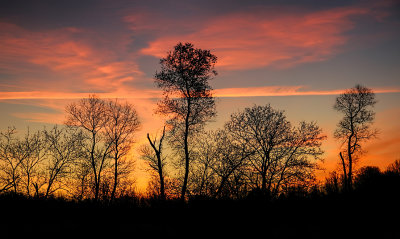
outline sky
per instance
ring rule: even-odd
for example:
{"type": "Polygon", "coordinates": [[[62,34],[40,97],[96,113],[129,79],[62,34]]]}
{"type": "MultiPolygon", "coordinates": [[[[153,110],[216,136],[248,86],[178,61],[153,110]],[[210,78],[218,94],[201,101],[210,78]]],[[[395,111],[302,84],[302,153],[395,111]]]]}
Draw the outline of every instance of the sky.
{"type": "MultiPolygon", "coordinates": [[[[9,126],[16,126],[21,132],[28,128],[39,129],[45,125],[62,124],[65,118],[65,108],[67,104],[94,93],[103,98],[123,98],[134,104],[142,122],[142,128],[137,134],[137,142],[145,142],[144,137],[147,132],[154,134],[162,127],[163,119],[153,113],[162,91],[155,87],[153,76],[160,69],[159,60],[179,42],[192,42],[196,48],[208,49],[219,58],[216,67],[218,75],[210,81],[216,95],[218,116],[207,127],[211,129],[222,127],[232,113],[257,104],[261,105],[270,104],[274,108],[285,111],[288,119],[294,123],[304,120],[318,122],[327,138],[323,145],[325,161],[321,165],[325,170],[318,173],[322,177],[337,167],[339,143],[332,136],[341,115],[333,109],[335,98],[344,90],[361,84],[374,90],[377,98],[375,127],[380,131],[379,137],[365,144],[365,152],[361,164],[378,166],[383,169],[400,156],[400,1],[328,1],[304,0],[263,1],[259,0],[241,1],[192,0],[164,1],[91,0],[79,1],[25,0],[2,0],[0,11],[0,131],[4,131],[9,126]]],[[[138,172],[139,177],[143,176],[144,172],[138,172]]]]}

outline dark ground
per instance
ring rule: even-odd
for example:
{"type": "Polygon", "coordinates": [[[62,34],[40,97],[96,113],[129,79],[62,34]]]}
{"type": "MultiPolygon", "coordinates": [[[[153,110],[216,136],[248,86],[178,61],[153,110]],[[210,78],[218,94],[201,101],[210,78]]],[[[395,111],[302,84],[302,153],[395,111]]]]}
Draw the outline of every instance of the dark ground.
{"type": "Polygon", "coordinates": [[[92,238],[103,237],[119,238],[157,237],[198,238],[208,237],[263,238],[400,238],[399,199],[398,193],[381,195],[362,192],[362,193],[343,194],[302,198],[286,198],[271,202],[256,198],[235,201],[229,200],[193,199],[184,205],[175,201],[167,201],[164,205],[159,202],[146,199],[126,199],[113,204],[96,203],[88,201],[84,202],[72,202],[59,199],[29,199],[23,196],[10,194],[0,196],[0,228],[3,234],[0,238],[25,237],[79,238],[83,237],[92,238]]]}

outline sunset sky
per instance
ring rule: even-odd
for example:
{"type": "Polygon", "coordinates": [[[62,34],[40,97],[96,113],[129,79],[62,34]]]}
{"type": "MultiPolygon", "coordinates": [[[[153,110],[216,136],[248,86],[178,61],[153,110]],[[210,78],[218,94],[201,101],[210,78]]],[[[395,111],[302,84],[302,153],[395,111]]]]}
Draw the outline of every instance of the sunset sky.
{"type": "Polygon", "coordinates": [[[400,1],[323,1],[317,0],[297,1],[293,0],[275,1],[210,1],[206,0],[192,1],[121,1],[92,0],[80,1],[33,1],[3,0],[0,7],[0,132],[14,125],[23,133],[28,126],[32,129],[40,129],[45,125],[62,124],[65,116],[64,109],[66,104],[93,93],[105,98],[124,98],[135,104],[143,124],[141,130],[137,135],[138,142],[144,142],[144,136],[147,132],[154,133],[162,126],[162,118],[153,114],[156,104],[161,96],[160,90],[155,87],[153,78],[155,71],[159,69],[159,60],[179,42],[192,42],[196,48],[208,49],[219,58],[216,67],[219,75],[210,82],[217,98],[218,117],[208,125],[208,129],[220,127],[228,120],[231,113],[256,104],[268,104],[277,109],[285,110],[288,119],[294,123],[304,120],[317,122],[329,138],[323,143],[326,172],[320,172],[321,177],[337,167],[339,142],[333,140],[333,132],[341,115],[333,110],[334,98],[345,89],[361,84],[373,89],[377,93],[376,120],[374,126],[380,130],[379,137],[365,145],[364,165],[375,165],[383,168],[400,157],[400,1]]]}

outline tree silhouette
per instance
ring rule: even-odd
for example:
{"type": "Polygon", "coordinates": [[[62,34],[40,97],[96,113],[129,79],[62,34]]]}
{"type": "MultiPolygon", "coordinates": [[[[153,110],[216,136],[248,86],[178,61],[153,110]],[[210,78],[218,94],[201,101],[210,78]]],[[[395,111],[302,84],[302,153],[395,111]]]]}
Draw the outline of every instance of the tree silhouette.
{"type": "Polygon", "coordinates": [[[123,167],[129,167],[129,162],[123,159],[129,152],[134,142],[134,133],[138,130],[140,126],[140,122],[136,111],[134,107],[130,104],[126,102],[122,104],[117,99],[113,100],[106,101],[106,109],[107,121],[105,124],[105,139],[111,146],[110,155],[114,162],[113,165],[114,168],[113,183],[110,199],[114,199],[118,183],[119,183],[119,177],[123,172],[123,167]]]}
{"type": "Polygon", "coordinates": [[[203,197],[210,196],[214,195],[218,182],[218,178],[215,169],[216,164],[220,159],[218,153],[219,150],[217,145],[218,140],[216,131],[207,131],[203,133],[196,136],[196,145],[194,145],[192,152],[193,152],[192,157],[193,155],[192,166],[190,172],[190,181],[191,179],[190,189],[191,193],[203,197]]]}
{"type": "Polygon", "coordinates": [[[344,114],[344,117],[340,120],[334,133],[334,137],[342,142],[342,148],[339,154],[341,160],[344,179],[344,188],[348,191],[352,189],[354,164],[358,159],[362,151],[361,144],[366,141],[376,136],[377,131],[370,128],[373,122],[375,114],[371,108],[376,104],[375,95],[370,89],[360,85],[356,85],[355,87],[345,91],[344,93],[337,97],[334,105],[334,109],[344,114]]]}
{"type": "Polygon", "coordinates": [[[147,133],[147,138],[150,145],[154,153],[154,154],[149,151],[148,148],[145,147],[141,149],[142,156],[147,162],[148,160],[149,165],[153,170],[157,172],[159,180],[160,189],[159,196],[160,194],[162,200],[166,200],[165,187],[165,174],[164,170],[165,164],[165,158],[163,158],[163,143],[165,136],[165,125],[163,128],[162,134],[159,140],[158,141],[158,146],[157,143],[157,137],[156,137],[152,140],[150,137],[149,133],[147,133]]]}
{"type": "Polygon", "coordinates": [[[294,127],[287,121],[283,111],[273,109],[270,105],[262,106],[255,105],[251,108],[245,108],[244,111],[232,114],[230,121],[226,123],[226,127],[233,135],[235,140],[244,147],[249,155],[248,159],[250,163],[249,178],[257,190],[260,190],[263,195],[278,195],[282,188],[287,188],[304,184],[313,179],[313,172],[316,166],[309,158],[318,159],[323,152],[320,147],[322,141],[326,138],[321,133],[321,129],[314,123],[301,122],[299,127],[294,127]]]}
{"type": "Polygon", "coordinates": [[[400,175],[400,159],[398,159],[396,160],[387,167],[387,172],[395,174],[400,175]]]}
{"type": "Polygon", "coordinates": [[[126,160],[125,158],[132,146],[134,133],[138,130],[140,123],[137,113],[133,106],[127,102],[123,104],[116,100],[103,100],[94,95],[87,97],[71,104],[66,107],[67,117],[66,124],[71,127],[77,127],[83,130],[85,138],[84,146],[86,153],[85,162],[80,164],[83,168],[79,170],[82,184],[82,193],[85,178],[89,176],[93,176],[94,199],[98,201],[102,189],[103,196],[108,195],[113,200],[122,175],[130,174],[131,162],[126,160]],[[113,174],[111,183],[111,177],[103,178],[103,174],[106,174],[105,169],[113,168],[113,174]],[[88,174],[87,169],[88,165],[92,173],[88,174]]]}
{"type": "Polygon", "coordinates": [[[202,129],[205,123],[216,114],[215,109],[215,103],[211,93],[211,88],[208,82],[212,77],[216,75],[214,68],[217,58],[207,50],[197,49],[190,43],[179,43],[174,47],[174,51],[168,53],[166,57],[160,60],[161,70],[155,74],[155,81],[157,86],[163,90],[164,99],[158,103],[158,113],[168,116],[169,118],[166,123],[170,127],[171,141],[175,148],[182,153],[184,164],[184,176],[180,199],[184,200],[187,188],[190,163],[190,155],[189,142],[191,137],[202,129]]]}
{"type": "Polygon", "coordinates": [[[254,151],[249,151],[245,145],[241,144],[233,137],[235,137],[225,126],[224,129],[216,131],[215,135],[217,151],[217,162],[213,165],[213,169],[220,178],[218,186],[214,196],[225,198],[226,197],[240,198],[247,194],[248,183],[246,171],[249,165],[249,157],[254,156],[254,151]]]}
{"type": "Polygon", "coordinates": [[[192,190],[196,195],[220,198],[240,198],[248,193],[242,189],[246,187],[246,175],[245,170],[248,157],[254,153],[252,152],[248,153],[243,145],[237,143],[228,129],[219,129],[212,131],[208,131],[196,137],[197,144],[194,148],[194,154],[195,158],[193,167],[191,171],[192,183],[192,190]]]}
{"type": "Polygon", "coordinates": [[[98,201],[102,176],[105,164],[111,150],[112,142],[105,141],[102,132],[108,120],[105,106],[106,102],[94,95],[89,96],[89,98],[85,98],[71,104],[66,107],[67,116],[66,125],[81,128],[85,133],[86,139],[85,148],[87,155],[85,158],[88,162],[91,168],[94,179],[94,197],[96,201],[98,201]]]}
{"type": "MultiPolygon", "coordinates": [[[[60,186],[66,183],[65,178],[71,174],[73,170],[73,166],[78,159],[82,157],[83,149],[82,147],[83,135],[80,130],[69,128],[59,128],[58,126],[54,126],[51,130],[43,130],[44,140],[46,147],[47,160],[46,166],[43,170],[44,184],[46,187],[44,197],[47,197],[60,188],[60,186]],[[54,189],[55,183],[59,183],[58,187],[54,189]]],[[[38,192],[38,185],[36,185],[38,192]]]]}
{"type": "Polygon", "coordinates": [[[356,188],[360,190],[367,188],[367,189],[372,190],[376,191],[373,193],[377,193],[377,189],[380,182],[381,178],[383,175],[378,167],[374,166],[365,166],[359,169],[354,181],[355,187],[356,188]]]}
{"type": "MultiPolygon", "coordinates": [[[[45,158],[47,150],[45,146],[45,142],[40,131],[31,134],[29,128],[23,139],[18,140],[16,145],[15,152],[22,152],[23,155],[26,155],[23,160],[20,161],[21,173],[21,182],[25,187],[26,194],[31,197],[31,190],[32,186],[37,185],[39,174],[39,167],[41,163],[45,158]]],[[[35,187],[36,195],[38,191],[35,187]]]]}
{"type": "Polygon", "coordinates": [[[4,191],[13,188],[14,193],[17,193],[18,189],[19,182],[21,178],[20,171],[20,167],[21,163],[24,159],[28,157],[28,153],[21,152],[17,149],[19,145],[18,139],[16,137],[16,127],[8,127],[7,131],[1,132],[0,137],[0,157],[1,169],[2,173],[1,175],[1,179],[3,186],[2,185],[4,191]]]}

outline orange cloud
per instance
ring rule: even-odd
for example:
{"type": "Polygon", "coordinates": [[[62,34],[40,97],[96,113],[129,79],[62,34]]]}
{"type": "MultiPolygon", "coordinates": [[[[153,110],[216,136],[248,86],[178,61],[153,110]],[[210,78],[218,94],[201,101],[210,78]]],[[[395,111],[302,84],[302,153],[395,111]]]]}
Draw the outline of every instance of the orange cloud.
{"type": "MultiPolygon", "coordinates": [[[[324,91],[311,91],[303,90],[308,87],[302,86],[269,86],[265,87],[258,87],[236,88],[232,88],[214,89],[214,97],[241,97],[264,96],[284,96],[307,95],[337,95],[343,93],[344,89],[324,91]]],[[[400,88],[377,88],[372,90],[376,93],[395,93],[400,92],[400,88]]]]}
{"type": "MultiPolygon", "coordinates": [[[[302,63],[308,62],[323,61],[340,51],[340,47],[349,40],[345,33],[354,28],[355,22],[350,19],[354,16],[370,14],[370,9],[358,7],[347,7],[308,13],[299,12],[287,14],[283,13],[277,14],[270,10],[261,10],[249,13],[235,13],[211,19],[202,24],[194,25],[191,33],[163,32],[162,36],[149,43],[148,47],[141,50],[142,54],[162,57],[178,42],[192,42],[198,47],[209,49],[219,57],[218,66],[228,69],[245,69],[269,66],[278,67],[288,67],[302,63]]],[[[180,29],[181,23],[176,21],[173,29],[180,29]]],[[[126,17],[127,22],[131,20],[126,17]]]]}
{"type": "MultiPolygon", "coordinates": [[[[342,93],[346,90],[342,89],[323,91],[324,90],[316,91],[308,91],[306,86],[267,86],[263,87],[228,88],[217,89],[213,90],[213,97],[242,97],[265,96],[290,96],[313,95],[337,95],[342,93]]],[[[74,92],[39,91],[32,91],[24,92],[0,92],[0,100],[27,99],[78,99],[87,97],[91,92],[80,93],[74,92]]],[[[113,98],[136,99],[162,98],[162,91],[149,89],[124,89],[120,88],[116,90],[106,93],[97,93],[95,94],[102,98],[113,98]]],[[[373,88],[372,90],[376,93],[396,93],[400,92],[400,88],[373,88]]]]}
{"type": "MultiPolygon", "coordinates": [[[[102,45],[108,45],[107,42],[103,44],[104,39],[96,40],[100,38],[95,33],[73,28],[64,28],[55,30],[39,31],[33,31],[22,28],[14,24],[0,22],[0,67],[1,71],[13,74],[19,76],[20,80],[23,84],[19,83],[19,87],[24,84],[26,89],[50,89],[52,90],[61,88],[66,91],[75,90],[81,88],[105,91],[110,91],[115,90],[122,86],[126,82],[133,81],[137,78],[143,76],[138,66],[134,61],[132,56],[126,53],[124,48],[122,53],[115,47],[111,50],[102,45]],[[40,75],[46,72],[53,77],[41,77],[35,76],[35,71],[40,75]]],[[[121,39],[123,43],[127,39],[121,39]]]]}
{"type": "MultiPolygon", "coordinates": [[[[66,92],[44,91],[30,91],[28,92],[0,92],[0,100],[25,99],[79,99],[88,97],[91,92],[80,93],[74,92],[66,92]]],[[[137,99],[144,98],[157,98],[161,96],[163,92],[156,90],[148,90],[132,89],[128,90],[120,89],[115,91],[107,93],[96,93],[99,97],[104,98],[133,98],[137,99]]]]}

